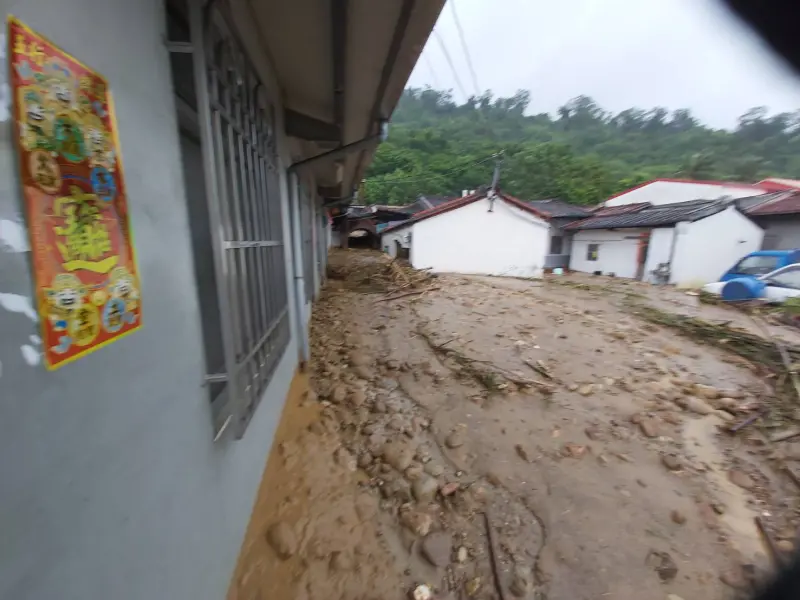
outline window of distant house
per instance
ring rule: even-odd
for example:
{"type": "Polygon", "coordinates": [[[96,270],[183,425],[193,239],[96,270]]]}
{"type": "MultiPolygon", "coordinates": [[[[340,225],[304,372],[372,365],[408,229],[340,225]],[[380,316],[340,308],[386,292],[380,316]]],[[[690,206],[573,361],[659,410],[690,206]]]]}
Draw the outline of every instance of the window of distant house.
{"type": "Polygon", "coordinates": [[[562,254],[563,246],[563,236],[552,236],[550,240],[550,254],[562,254]]]}
{"type": "Polygon", "coordinates": [[[599,244],[588,244],[587,251],[587,261],[597,261],[599,253],[599,244]]]}

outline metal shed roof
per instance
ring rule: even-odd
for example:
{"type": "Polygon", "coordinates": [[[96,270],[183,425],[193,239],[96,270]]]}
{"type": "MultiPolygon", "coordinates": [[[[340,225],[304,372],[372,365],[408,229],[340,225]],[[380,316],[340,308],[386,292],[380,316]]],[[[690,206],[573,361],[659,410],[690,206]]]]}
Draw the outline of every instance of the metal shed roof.
{"type": "Polygon", "coordinates": [[[646,204],[642,205],[629,205],[630,210],[620,214],[612,214],[602,213],[583,220],[569,224],[566,229],[574,230],[595,229],[607,229],[668,226],[681,222],[699,220],[725,210],[731,203],[727,201],[715,200],[697,200],[684,202],[654,206],[646,204]]]}

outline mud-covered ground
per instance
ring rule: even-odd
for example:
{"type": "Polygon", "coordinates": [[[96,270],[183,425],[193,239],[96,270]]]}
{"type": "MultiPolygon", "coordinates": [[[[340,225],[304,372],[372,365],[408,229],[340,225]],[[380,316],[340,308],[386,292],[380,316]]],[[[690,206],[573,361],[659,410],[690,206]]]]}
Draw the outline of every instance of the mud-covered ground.
{"type": "MultiPolygon", "coordinates": [[[[624,282],[578,285],[582,279],[522,280],[447,275],[435,278],[426,292],[392,300],[368,286],[349,286],[347,280],[331,279],[313,313],[309,392],[301,402],[288,402],[264,482],[266,494],[252,516],[260,532],[245,545],[229,600],[283,599],[324,600],[402,600],[424,583],[440,598],[513,599],[714,600],[742,595],[775,564],[753,519],[762,516],[783,553],[795,544],[798,488],[776,467],[800,459],[800,443],[770,443],[759,424],[728,433],[770,390],[747,366],[724,351],[639,320],[630,307],[635,302],[682,304],[678,292],[631,287],[624,282]]],[[[330,257],[337,272],[380,258],[365,251],[338,251],[330,257]]]]}

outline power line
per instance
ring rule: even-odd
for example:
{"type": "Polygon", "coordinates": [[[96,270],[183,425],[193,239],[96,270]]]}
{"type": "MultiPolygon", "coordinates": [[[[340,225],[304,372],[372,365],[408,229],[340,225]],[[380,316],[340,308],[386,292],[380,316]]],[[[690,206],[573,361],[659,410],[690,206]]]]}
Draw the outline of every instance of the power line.
{"type": "Polygon", "coordinates": [[[459,77],[451,57],[447,49],[443,39],[439,33],[438,30],[434,29],[434,34],[443,52],[453,74],[458,87],[466,100],[469,97],[466,93],[463,85],[459,77]]]}
{"type": "Polygon", "coordinates": [[[476,97],[480,96],[480,87],[478,83],[476,74],[471,57],[468,46],[467,46],[464,33],[458,17],[456,6],[456,0],[450,0],[450,4],[461,44],[476,92],[476,97]]]}
{"type": "Polygon", "coordinates": [[[432,63],[429,56],[423,52],[423,55],[425,58],[427,66],[432,76],[433,82],[436,88],[439,89],[439,80],[435,71],[432,63]]]}

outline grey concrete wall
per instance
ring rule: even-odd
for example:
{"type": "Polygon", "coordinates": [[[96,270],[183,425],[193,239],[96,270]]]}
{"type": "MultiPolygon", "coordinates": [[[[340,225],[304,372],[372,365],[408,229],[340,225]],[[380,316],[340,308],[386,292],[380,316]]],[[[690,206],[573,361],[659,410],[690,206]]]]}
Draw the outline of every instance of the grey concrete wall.
{"type": "Polygon", "coordinates": [[[767,250],[782,250],[800,248],[800,215],[778,215],[780,216],[758,217],[752,218],[765,232],[762,249],[767,250]]]}
{"type": "Polygon", "coordinates": [[[204,372],[201,332],[187,210],[167,54],[163,44],[163,8],[161,0],[0,0],[3,14],[12,13],[108,78],[116,103],[129,202],[142,280],[143,329],[51,374],[40,363],[37,322],[29,304],[32,290],[28,252],[17,238],[21,208],[7,117],[0,122],[0,251],[0,451],[0,514],[3,542],[0,546],[0,598],[19,600],[142,600],[146,599],[219,600],[225,595],[297,356],[294,343],[287,349],[270,387],[242,440],[213,443],[210,407],[201,385],[204,372]]]}

